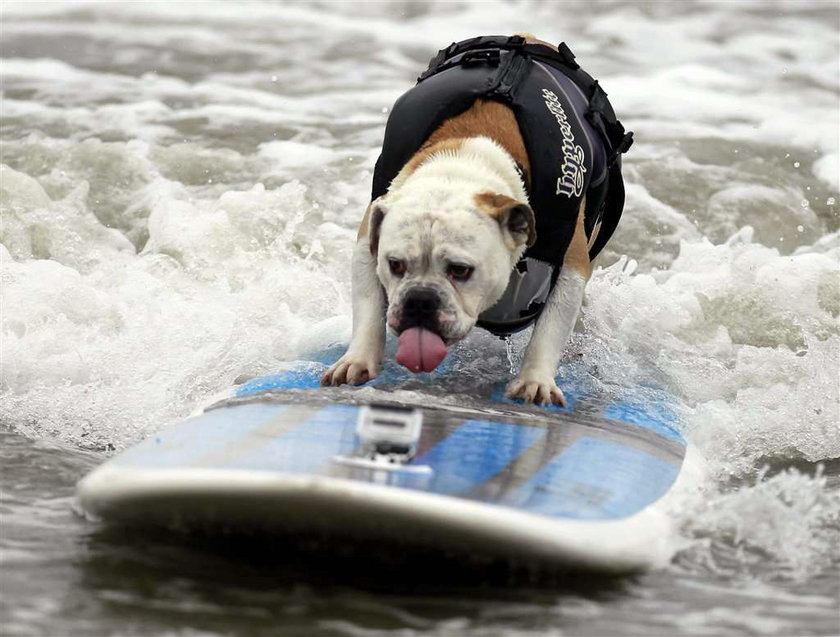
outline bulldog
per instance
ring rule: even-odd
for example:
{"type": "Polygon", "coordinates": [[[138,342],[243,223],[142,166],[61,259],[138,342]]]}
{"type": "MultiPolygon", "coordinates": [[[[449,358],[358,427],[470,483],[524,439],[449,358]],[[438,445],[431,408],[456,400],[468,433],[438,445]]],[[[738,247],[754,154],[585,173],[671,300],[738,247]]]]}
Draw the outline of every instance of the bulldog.
{"type": "Polygon", "coordinates": [[[556,47],[528,35],[479,37],[450,45],[434,57],[416,86],[399,99],[389,115],[382,152],[375,170],[372,200],[362,220],[352,260],[353,333],[347,352],[322,376],[323,385],[360,384],[376,377],[383,359],[386,327],[399,337],[397,361],[414,372],[434,370],[452,346],[477,325],[502,336],[534,325],[518,376],[507,385],[507,397],[535,403],[565,405],[565,397],[555,381],[556,370],[577,319],[594,257],[612,233],[623,208],[624,193],[619,158],[632,142],[632,134],[624,132],[598,83],[581,70],[565,43],[556,47]]]}

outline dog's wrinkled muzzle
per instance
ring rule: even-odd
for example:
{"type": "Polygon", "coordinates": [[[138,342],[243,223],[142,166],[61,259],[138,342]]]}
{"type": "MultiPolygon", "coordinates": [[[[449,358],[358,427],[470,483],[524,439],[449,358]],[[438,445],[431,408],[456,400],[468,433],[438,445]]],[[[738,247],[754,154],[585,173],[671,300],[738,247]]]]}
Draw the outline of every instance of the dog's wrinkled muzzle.
{"type": "Polygon", "coordinates": [[[438,317],[441,303],[438,293],[432,289],[418,287],[407,294],[402,304],[400,326],[399,346],[396,358],[398,362],[413,372],[429,372],[435,369],[447,354],[448,349],[440,334],[438,317]]]}

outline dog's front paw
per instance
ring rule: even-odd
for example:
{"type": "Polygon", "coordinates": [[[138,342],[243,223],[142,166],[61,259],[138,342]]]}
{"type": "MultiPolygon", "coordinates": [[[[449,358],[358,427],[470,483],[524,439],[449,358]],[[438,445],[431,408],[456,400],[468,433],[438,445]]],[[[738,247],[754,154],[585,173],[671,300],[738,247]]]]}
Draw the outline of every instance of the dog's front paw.
{"type": "Polygon", "coordinates": [[[353,355],[348,352],[337,361],[321,378],[321,384],[327,386],[336,386],[344,384],[358,385],[369,381],[377,376],[379,364],[377,358],[353,355]]]}
{"type": "Polygon", "coordinates": [[[506,392],[507,398],[523,400],[527,403],[534,403],[540,405],[552,404],[566,407],[565,397],[551,376],[523,375],[509,383],[506,392]]]}

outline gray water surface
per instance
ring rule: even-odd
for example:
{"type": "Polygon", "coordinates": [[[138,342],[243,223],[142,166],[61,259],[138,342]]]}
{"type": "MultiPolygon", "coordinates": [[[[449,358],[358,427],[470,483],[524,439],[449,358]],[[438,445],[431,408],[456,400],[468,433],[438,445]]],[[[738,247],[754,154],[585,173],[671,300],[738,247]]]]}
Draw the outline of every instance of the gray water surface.
{"type": "MultiPolygon", "coordinates": [[[[467,635],[827,635],[840,633],[840,438],[837,375],[840,357],[840,219],[838,215],[838,5],[834,2],[625,2],[461,2],[431,3],[2,3],[2,172],[0,176],[3,358],[0,385],[0,558],[0,633],[11,635],[467,635]],[[350,330],[349,255],[364,208],[388,110],[439,47],[473,35],[518,31],[569,43],[584,67],[600,80],[637,143],[626,157],[627,208],[588,288],[586,307],[561,368],[607,386],[664,385],[681,403],[684,434],[703,461],[703,471],[669,512],[677,532],[672,563],[648,574],[617,580],[565,577],[534,583],[526,571],[472,570],[438,556],[422,561],[371,560],[371,551],[320,551],[315,547],[218,543],[108,529],[73,510],[74,483],[113,453],[180,419],[243,376],[272,373],[326,345],[346,343],[350,330]]],[[[463,383],[501,381],[510,373],[505,344],[477,331],[451,353],[463,383]]],[[[527,336],[512,343],[515,359],[527,336]]]]}

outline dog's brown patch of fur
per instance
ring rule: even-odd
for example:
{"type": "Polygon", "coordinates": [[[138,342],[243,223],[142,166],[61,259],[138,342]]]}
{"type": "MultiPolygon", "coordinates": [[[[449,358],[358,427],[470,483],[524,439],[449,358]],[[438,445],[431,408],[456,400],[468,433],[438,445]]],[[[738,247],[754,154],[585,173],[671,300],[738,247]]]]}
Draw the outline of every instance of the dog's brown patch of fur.
{"type": "MultiPolygon", "coordinates": [[[[528,205],[518,201],[506,195],[498,193],[483,192],[475,195],[474,199],[479,210],[496,220],[501,222],[505,215],[510,212],[512,208],[518,207],[522,207],[527,215],[527,228],[525,244],[530,247],[536,240],[535,220],[532,211],[528,205]]],[[[524,229],[514,229],[521,233],[524,229]]],[[[511,248],[516,246],[507,246],[511,248]]]]}
{"type": "Polygon", "coordinates": [[[527,44],[537,44],[545,46],[555,51],[557,50],[557,46],[546,41],[542,40],[538,38],[534,35],[530,33],[524,32],[514,34],[525,38],[527,44]]]}
{"type": "Polygon", "coordinates": [[[367,237],[369,230],[370,216],[372,204],[369,204],[365,212],[357,233],[357,241],[361,240],[363,237],[367,237]]]}
{"type": "Polygon", "coordinates": [[[564,257],[563,266],[574,269],[586,279],[590,277],[592,270],[592,264],[589,257],[588,240],[585,230],[584,223],[584,212],[586,204],[586,197],[584,196],[580,206],[576,225],[574,233],[566,253],[564,257]]]}
{"type": "Polygon", "coordinates": [[[474,199],[477,205],[480,209],[496,219],[500,218],[503,212],[507,209],[520,203],[507,195],[496,193],[483,192],[475,195],[474,199]]]}
{"type": "Polygon", "coordinates": [[[445,141],[482,136],[488,137],[504,148],[522,168],[526,185],[530,183],[530,165],[525,145],[514,114],[511,108],[499,102],[479,99],[468,109],[462,113],[446,120],[432,134],[422,148],[426,149],[445,141]]]}

